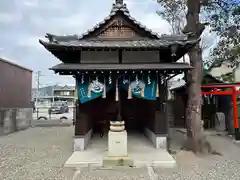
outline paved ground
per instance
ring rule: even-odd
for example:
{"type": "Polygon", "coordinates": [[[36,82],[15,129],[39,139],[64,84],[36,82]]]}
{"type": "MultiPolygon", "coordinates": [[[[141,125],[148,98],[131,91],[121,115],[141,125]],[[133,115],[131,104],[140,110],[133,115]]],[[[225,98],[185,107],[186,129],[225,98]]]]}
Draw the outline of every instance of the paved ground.
{"type": "MultiPolygon", "coordinates": [[[[55,180],[72,180],[75,171],[70,169],[64,169],[63,165],[67,158],[71,155],[72,149],[73,127],[37,127],[5,136],[0,137],[0,180],[55,180]]],[[[140,180],[157,179],[161,180],[168,179],[190,180],[195,179],[204,179],[208,180],[212,179],[221,180],[231,179],[229,180],[239,179],[240,175],[240,147],[233,144],[229,139],[215,136],[211,136],[210,140],[215,148],[224,155],[222,156],[208,156],[196,158],[192,153],[186,152],[180,152],[175,156],[179,165],[173,169],[154,169],[157,176],[149,176],[147,168],[122,170],[95,170],[88,172],[85,168],[76,179],[82,180],[86,179],[97,180],[140,180]]],[[[177,135],[178,138],[181,135],[177,135]]]]}

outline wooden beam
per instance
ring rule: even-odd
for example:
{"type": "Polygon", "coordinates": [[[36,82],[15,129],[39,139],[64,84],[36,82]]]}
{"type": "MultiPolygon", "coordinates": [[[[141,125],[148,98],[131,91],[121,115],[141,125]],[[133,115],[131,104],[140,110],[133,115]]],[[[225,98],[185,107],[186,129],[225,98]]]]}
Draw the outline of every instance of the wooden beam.
{"type": "Polygon", "coordinates": [[[161,50],[159,50],[159,62],[161,62],[161,50]]]}
{"type": "Polygon", "coordinates": [[[122,64],[122,50],[119,50],[118,53],[118,63],[121,64],[122,64]]]}

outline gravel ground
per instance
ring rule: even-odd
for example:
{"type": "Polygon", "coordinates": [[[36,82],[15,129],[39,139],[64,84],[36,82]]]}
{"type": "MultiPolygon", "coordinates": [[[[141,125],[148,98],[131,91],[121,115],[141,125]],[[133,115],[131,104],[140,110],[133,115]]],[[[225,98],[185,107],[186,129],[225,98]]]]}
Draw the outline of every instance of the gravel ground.
{"type": "MultiPolygon", "coordinates": [[[[63,164],[72,153],[72,149],[73,127],[37,127],[5,136],[0,137],[0,180],[72,180],[75,170],[63,168],[63,164]]],[[[230,139],[222,137],[213,136],[208,138],[216,149],[224,155],[222,156],[211,156],[197,157],[189,152],[178,152],[175,156],[179,165],[175,168],[171,169],[154,168],[157,178],[150,178],[148,174],[147,168],[138,169],[118,170],[94,170],[89,172],[84,168],[76,179],[83,180],[136,180],[145,180],[154,179],[164,180],[177,179],[181,180],[204,179],[229,180],[240,179],[240,155],[239,157],[240,147],[233,144],[230,139]]]]}
{"type": "MultiPolygon", "coordinates": [[[[199,180],[240,180],[240,158],[239,154],[240,150],[240,146],[233,143],[232,139],[225,137],[218,136],[214,136],[209,136],[207,137],[213,148],[213,149],[222,154],[221,156],[217,155],[210,155],[200,156],[196,157],[193,153],[184,151],[180,151],[174,156],[177,162],[177,167],[172,169],[164,169],[156,168],[155,173],[159,175],[159,179],[170,180],[174,179],[185,180],[194,180],[192,179],[199,180]]],[[[183,140],[183,134],[175,132],[173,136],[174,141],[173,144],[175,147],[180,147],[180,145],[183,140]],[[176,139],[178,142],[177,144],[176,139]]]]}

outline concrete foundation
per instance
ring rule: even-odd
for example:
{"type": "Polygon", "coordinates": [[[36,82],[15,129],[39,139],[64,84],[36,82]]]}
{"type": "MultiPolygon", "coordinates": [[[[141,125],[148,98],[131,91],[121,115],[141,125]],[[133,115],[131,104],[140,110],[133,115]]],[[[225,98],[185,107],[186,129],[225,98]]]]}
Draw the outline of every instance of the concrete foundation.
{"type": "Polygon", "coordinates": [[[88,147],[83,151],[75,151],[69,158],[65,163],[65,167],[71,168],[90,167],[88,166],[95,167],[102,167],[113,168],[117,166],[125,166],[142,167],[146,166],[167,167],[175,167],[176,163],[173,157],[165,150],[160,148],[156,149],[148,139],[144,135],[139,133],[133,134],[128,132],[128,157],[108,157],[108,138],[106,137],[102,138],[98,136],[94,136],[90,141],[88,147]]]}
{"type": "Polygon", "coordinates": [[[144,131],[145,136],[152,142],[155,148],[160,149],[158,148],[165,149],[166,151],[167,147],[167,139],[166,135],[161,135],[163,134],[159,135],[154,133],[150,130],[147,128],[145,128],[144,131]]]}
{"type": "Polygon", "coordinates": [[[87,146],[92,136],[93,133],[91,128],[86,135],[82,136],[75,136],[74,143],[74,151],[83,151],[87,146]]]}

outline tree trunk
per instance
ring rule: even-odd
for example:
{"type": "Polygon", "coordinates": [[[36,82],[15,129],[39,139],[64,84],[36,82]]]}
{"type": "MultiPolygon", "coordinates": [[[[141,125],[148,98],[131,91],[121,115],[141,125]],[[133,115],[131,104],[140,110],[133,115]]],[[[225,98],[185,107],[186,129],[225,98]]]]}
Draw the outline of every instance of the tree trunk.
{"type": "MultiPolygon", "coordinates": [[[[188,87],[188,99],[186,116],[187,130],[187,137],[186,141],[184,145],[188,150],[192,150],[196,153],[198,152],[202,152],[205,141],[204,142],[203,129],[203,125],[201,117],[201,108],[202,104],[201,91],[201,87],[203,71],[202,64],[202,51],[199,44],[191,49],[191,52],[189,52],[190,62],[194,69],[189,71],[187,79],[188,87]]],[[[200,0],[187,0],[188,12],[186,17],[187,19],[187,24],[183,31],[189,35],[189,39],[193,38],[194,39],[199,38],[204,29],[202,25],[199,22],[200,4],[200,0]]]]}
{"type": "Polygon", "coordinates": [[[189,54],[192,63],[191,63],[194,68],[194,69],[189,72],[188,81],[188,94],[187,111],[187,115],[186,119],[187,125],[187,139],[186,144],[187,149],[193,150],[195,152],[200,152],[203,148],[201,147],[203,143],[203,126],[201,116],[202,101],[201,94],[202,71],[202,57],[201,50],[197,44],[192,50],[189,54]]]}

